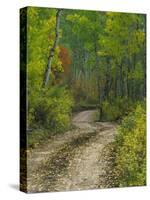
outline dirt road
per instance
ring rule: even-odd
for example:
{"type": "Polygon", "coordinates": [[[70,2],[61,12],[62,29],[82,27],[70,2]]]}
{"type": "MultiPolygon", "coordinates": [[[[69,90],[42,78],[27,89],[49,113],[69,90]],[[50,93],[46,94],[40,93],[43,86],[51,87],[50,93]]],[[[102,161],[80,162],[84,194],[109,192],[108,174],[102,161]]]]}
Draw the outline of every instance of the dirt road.
{"type": "Polygon", "coordinates": [[[28,182],[28,191],[31,192],[58,191],[75,190],[106,188],[105,182],[105,178],[106,174],[105,170],[108,164],[104,159],[102,155],[104,147],[108,144],[113,141],[116,131],[116,125],[112,123],[108,122],[94,122],[95,110],[89,111],[83,111],[77,114],[73,117],[72,122],[74,124],[75,128],[61,135],[61,134],[54,136],[48,140],[46,144],[34,149],[33,151],[28,153],[28,174],[27,178],[28,182]]]}

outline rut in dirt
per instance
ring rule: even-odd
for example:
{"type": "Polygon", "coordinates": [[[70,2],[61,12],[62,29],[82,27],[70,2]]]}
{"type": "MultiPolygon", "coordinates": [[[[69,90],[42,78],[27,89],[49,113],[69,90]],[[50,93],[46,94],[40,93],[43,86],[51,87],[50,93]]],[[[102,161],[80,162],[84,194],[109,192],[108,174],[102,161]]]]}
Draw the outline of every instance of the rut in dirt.
{"type": "Polygon", "coordinates": [[[78,190],[88,189],[105,188],[106,186],[105,179],[106,173],[105,168],[106,170],[108,164],[102,156],[104,147],[110,143],[114,141],[114,137],[116,133],[116,124],[108,122],[94,122],[94,119],[96,111],[92,110],[90,111],[83,111],[75,115],[72,122],[76,128],[60,136],[56,136],[48,142],[46,146],[39,149],[34,149],[33,152],[29,154],[28,159],[28,191],[31,192],[57,191],[78,190]]]}

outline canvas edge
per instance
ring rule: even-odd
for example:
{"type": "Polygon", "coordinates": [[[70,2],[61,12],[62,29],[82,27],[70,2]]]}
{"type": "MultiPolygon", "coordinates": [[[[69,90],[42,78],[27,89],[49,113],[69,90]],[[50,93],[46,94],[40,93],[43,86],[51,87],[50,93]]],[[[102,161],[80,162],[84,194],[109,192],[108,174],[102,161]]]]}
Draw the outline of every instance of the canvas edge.
{"type": "Polygon", "coordinates": [[[26,7],[19,9],[20,13],[20,191],[27,193],[27,149],[27,111],[27,102],[26,98],[27,94],[27,79],[26,81],[27,75],[27,7],[26,7]]]}

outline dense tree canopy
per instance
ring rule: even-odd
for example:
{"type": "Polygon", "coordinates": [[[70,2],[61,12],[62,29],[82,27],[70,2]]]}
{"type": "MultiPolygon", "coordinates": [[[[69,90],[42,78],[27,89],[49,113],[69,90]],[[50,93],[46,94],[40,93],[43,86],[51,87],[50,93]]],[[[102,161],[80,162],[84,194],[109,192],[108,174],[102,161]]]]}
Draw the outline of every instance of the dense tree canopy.
{"type": "Polygon", "coordinates": [[[35,116],[35,110],[37,99],[54,88],[62,87],[68,90],[75,103],[73,108],[77,110],[83,107],[94,107],[99,109],[99,120],[110,118],[112,120],[119,119],[122,115],[124,111],[123,105],[126,101],[126,109],[128,109],[130,102],[135,103],[144,99],[146,94],[146,83],[145,42],[145,15],[137,14],[86,11],[33,8],[28,8],[28,21],[27,25],[28,33],[28,38],[27,42],[28,48],[28,80],[29,112],[32,120],[35,116]],[[110,106],[115,108],[115,114],[107,114],[110,106]],[[119,110],[117,115],[116,106],[119,102],[120,106],[119,110]]]}

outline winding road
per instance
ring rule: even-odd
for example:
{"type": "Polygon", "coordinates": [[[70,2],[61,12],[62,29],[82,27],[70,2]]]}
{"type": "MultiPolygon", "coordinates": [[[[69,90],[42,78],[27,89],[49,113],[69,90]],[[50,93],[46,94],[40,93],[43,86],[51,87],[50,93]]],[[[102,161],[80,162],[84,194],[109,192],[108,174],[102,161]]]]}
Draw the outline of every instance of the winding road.
{"type": "Polygon", "coordinates": [[[87,111],[83,111],[77,114],[73,117],[72,122],[75,128],[63,134],[56,135],[52,137],[44,144],[34,149],[27,154],[27,163],[28,167],[27,172],[27,184],[28,192],[32,193],[35,192],[58,191],[79,190],[88,189],[107,188],[105,181],[106,172],[105,170],[108,166],[109,163],[104,159],[103,153],[104,147],[113,141],[116,131],[116,124],[109,122],[96,122],[94,121],[96,110],[89,110],[87,111]]]}

